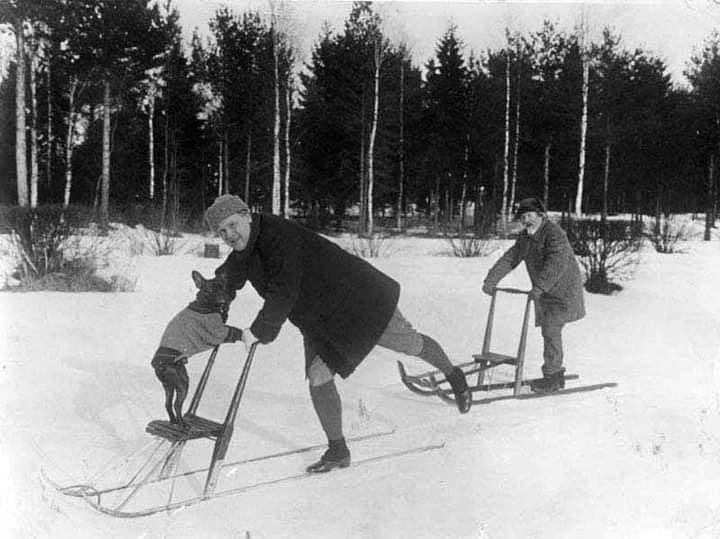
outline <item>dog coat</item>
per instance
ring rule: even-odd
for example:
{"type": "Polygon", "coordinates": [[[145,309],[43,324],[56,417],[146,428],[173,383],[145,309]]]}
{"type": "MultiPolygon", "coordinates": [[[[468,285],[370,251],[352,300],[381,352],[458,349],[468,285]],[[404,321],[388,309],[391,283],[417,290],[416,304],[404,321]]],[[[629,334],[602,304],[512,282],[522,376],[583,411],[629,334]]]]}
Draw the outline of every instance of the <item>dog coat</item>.
{"type": "Polygon", "coordinates": [[[234,342],[241,339],[242,331],[237,328],[225,324],[220,313],[202,313],[187,307],[175,316],[168,324],[161,338],[160,344],[152,363],[154,367],[169,362],[176,362],[207,350],[219,344],[226,342],[234,342]]]}

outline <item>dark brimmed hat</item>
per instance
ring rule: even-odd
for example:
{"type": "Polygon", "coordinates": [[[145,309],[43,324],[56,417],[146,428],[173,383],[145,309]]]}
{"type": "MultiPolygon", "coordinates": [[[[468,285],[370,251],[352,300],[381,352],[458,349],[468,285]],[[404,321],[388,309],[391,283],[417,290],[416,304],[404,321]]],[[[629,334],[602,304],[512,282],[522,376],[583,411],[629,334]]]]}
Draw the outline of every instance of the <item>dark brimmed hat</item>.
{"type": "Polygon", "coordinates": [[[529,198],[522,199],[517,205],[515,212],[515,218],[518,219],[525,213],[531,212],[535,212],[541,214],[545,214],[545,209],[543,203],[536,197],[527,197],[529,198]]]}
{"type": "Polygon", "coordinates": [[[245,214],[249,212],[249,207],[240,197],[233,195],[226,194],[217,197],[212,205],[205,211],[205,221],[210,229],[215,232],[221,221],[233,214],[245,214]]]}

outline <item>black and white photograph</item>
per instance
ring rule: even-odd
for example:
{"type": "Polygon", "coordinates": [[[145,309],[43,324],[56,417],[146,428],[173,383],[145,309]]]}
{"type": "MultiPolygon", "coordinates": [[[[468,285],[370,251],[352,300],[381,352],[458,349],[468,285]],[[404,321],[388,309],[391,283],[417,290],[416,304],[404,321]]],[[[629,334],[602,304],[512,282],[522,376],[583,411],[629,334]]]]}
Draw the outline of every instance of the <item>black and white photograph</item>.
{"type": "Polygon", "coordinates": [[[0,536],[9,538],[428,539],[714,539],[720,537],[720,286],[720,0],[492,1],[342,0],[0,0],[0,453],[0,536]]]}

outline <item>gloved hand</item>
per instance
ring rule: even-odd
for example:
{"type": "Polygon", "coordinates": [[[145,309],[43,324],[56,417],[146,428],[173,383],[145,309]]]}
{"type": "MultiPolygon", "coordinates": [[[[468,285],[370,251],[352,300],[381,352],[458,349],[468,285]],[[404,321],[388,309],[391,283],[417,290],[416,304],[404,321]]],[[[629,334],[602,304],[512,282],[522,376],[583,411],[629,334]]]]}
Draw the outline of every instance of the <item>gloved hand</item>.
{"type": "Polygon", "coordinates": [[[245,346],[247,353],[251,349],[252,345],[258,341],[258,340],[254,335],[250,329],[251,328],[246,328],[242,330],[242,335],[241,339],[245,346]]]}
{"type": "Polygon", "coordinates": [[[492,296],[494,292],[496,287],[486,282],[484,283],[483,284],[482,291],[486,294],[492,296]]]}

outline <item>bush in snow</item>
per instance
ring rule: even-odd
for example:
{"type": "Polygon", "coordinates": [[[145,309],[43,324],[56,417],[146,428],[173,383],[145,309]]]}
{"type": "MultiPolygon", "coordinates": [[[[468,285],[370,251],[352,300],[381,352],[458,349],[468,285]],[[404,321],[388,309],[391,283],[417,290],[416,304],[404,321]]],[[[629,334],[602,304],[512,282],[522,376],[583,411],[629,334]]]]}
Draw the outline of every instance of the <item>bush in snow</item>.
{"type": "Polygon", "coordinates": [[[686,240],[690,239],[691,233],[687,221],[681,221],[668,214],[657,218],[653,228],[647,235],[657,252],[667,254],[678,253],[683,251],[680,247],[686,240]]]}
{"type": "Polygon", "coordinates": [[[113,291],[113,283],[97,275],[98,243],[88,240],[89,236],[80,233],[90,220],[90,212],[83,208],[74,207],[64,208],[54,205],[47,205],[34,208],[12,207],[3,212],[1,217],[3,225],[10,230],[10,252],[6,254],[16,261],[14,277],[19,283],[19,290],[98,291],[113,291]]]}
{"type": "Polygon", "coordinates": [[[129,237],[130,243],[130,250],[133,255],[151,254],[157,256],[174,255],[179,249],[185,245],[185,240],[182,239],[179,234],[175,234],[166,228],[158,230],[154,230],[146,228],[142,225],[135,226],[135,233],[129,237]]]}
{"type": "Polygon", "coordinates": [[[624,278],[634,268],[638,261],[638,251],[641,246],[642,238],[635,224],[622,221],[583,220],[570,222],[568,228],[568,237],[581,266],[585,273],[585,289],[591,293],[609,294],[621,290],[621,286],[614,281],[624,278]]]}
{"type": "Polygon", "coordinates": [[[364,258],[375,258],[383,256],[388,256],[389,252],[389,244],[385,235],[375,233],[371,235],[359,236],[353,240],[351,245],[349,246],[348,251],[357,256],[364,258]]]}
{"type": "Polygon", "coordinates": [[[458,257],[478,257],[487,256],[493,253],[497,248],[497,244],[493,240],[483,237],[472,231],[461,231],[454,234],[446,234],[445,238],[450,247],[452,255],[458,257]]]}

